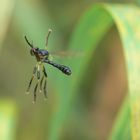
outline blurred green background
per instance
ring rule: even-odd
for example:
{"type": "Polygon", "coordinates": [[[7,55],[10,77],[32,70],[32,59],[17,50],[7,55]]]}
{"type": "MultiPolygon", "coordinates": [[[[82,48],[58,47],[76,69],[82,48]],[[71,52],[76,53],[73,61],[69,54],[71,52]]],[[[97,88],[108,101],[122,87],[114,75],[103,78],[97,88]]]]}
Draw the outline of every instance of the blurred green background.
{"type": "MultiPolygon", "coordinates": [[[[123,56],[122,45],[118,30],[114,24],[98,45],[93,57],[96,61],[92,64],[92,59],[85,69],[84,73],[80,75],[80,81],[78,84],[77,94],[74,100],[71,101],[71,107],[66,108],[67,112],[63,113],[69,115],[64,115],[57,109],[61,100],[65,100],[65,96],[69,93],[65,87],[68,87],[69,81],[75,78],[67,77],[51,66],[47,66],[48,80],[48,100],[44,102],[44,96],[38,92],[36,104],[32,104],[33,94],[27,95],[25,93],[27,86],[32,74],[33,68],[36,62],[34,58],[30,56],[29,50],[30,50],[24,39],[24,34],[37,46],[44,49],[45,43],[45,38],[49,28],[53,30],[49,40],[48,50],[54,52],[61,52],[65,51],[68,55],[60,56],[54,56],[53,60],[59,63],[62,63],[69,66],[69,62],[75,61],[75,57],[81,57],[77,55],[70,56],[69,49],[71,41],[73,37],[73,33],[79,22],[81,17],[91,6],[97,3],[106,3],[110,4],[115,3],[124,5],[129,4],[139,5],[139,1],[129,0],[66,0],[1,0],[0,9],[0,91],[0,95],[1,99],[0,104],[0,140],[108,140],[112,133],[115,120],[120,109],[123,104],[127,92],[127,81],[123,56]],[[59,88],[66,91],[64,95],[60,93],[59,88]],[[66,84],[61,84],[61,77],[64,82],[66,84]],[[103,49],[105,45],[109,49],[103,49]],[[59,112],[62,116],[58,115],[59,112]],[[115,46],[112,49],[111,46],[115,46]]],[[[131,139],[130,129],[128,131],[126,140],[131,139]]],[[[70,66],[73,71],[73,66],[71,63],[70,66]]]]}

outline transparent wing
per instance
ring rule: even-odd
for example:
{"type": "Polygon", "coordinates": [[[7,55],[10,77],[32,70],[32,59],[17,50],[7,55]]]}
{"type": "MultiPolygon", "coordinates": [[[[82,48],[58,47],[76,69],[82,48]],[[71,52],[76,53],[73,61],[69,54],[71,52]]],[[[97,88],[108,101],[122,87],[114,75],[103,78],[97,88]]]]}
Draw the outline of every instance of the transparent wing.
{"type": "Polygon", "coordinates": [[[65,51],[53,52],[55,51],[49,53],[55,57],[63,57],[68,58],[79,57],[83,55],[83,53],[81,52],[77,52],[65,51]]]}

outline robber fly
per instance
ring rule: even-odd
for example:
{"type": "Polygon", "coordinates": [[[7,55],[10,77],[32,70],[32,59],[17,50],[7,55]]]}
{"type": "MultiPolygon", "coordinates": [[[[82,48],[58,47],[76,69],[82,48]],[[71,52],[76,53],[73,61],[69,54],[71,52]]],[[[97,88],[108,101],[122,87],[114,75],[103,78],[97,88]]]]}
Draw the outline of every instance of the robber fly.
{"type": "MultiPolygon", "coordinates": [[[[35,56],[36,60],[37,60],[37,64],[35,66],[33,70],[33,74],[30,81],[26,92],[28,93],[26,94],[28,94],[33,80],[36,75],[37,79],[37,82],[34,88],[33,95],[34,93],[34,98],[33,102],[37,101],[36,100],[36,94],[38,86],[39,86],[39,91],[42,92],[42,86],[44,81],[44,83],[43,90],[45,98],[47,98],[47,75],[46,70],[44,64],[45,63],[47,63],[53,66],[61,71],[65,74],[67,75],[71,75],[71,73],[72,73],[70,68],[64,65],[59,64],[52,62],[54,61],[49,60],[49,55],[50,55],[48,51],[45,49],[40,49],[34,46],[32,42],[31,44],[25,35],[25,39],[27,43],[31,48],[30,52],[31,56],[35,56]],[[42,78],[41,76],[42,74],[42,78]]],[[[52,31],[53,30],[49,29],[48,34],[46,38],[46,48],[48,44],[48,40],[50,35],[52,31]]]]}

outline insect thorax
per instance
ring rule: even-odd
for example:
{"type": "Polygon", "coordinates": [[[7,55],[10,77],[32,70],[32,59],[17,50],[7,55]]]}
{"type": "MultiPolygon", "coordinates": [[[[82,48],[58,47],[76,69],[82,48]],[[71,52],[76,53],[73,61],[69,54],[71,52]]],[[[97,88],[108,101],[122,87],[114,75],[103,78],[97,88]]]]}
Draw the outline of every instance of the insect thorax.
{"type": "Polygon", "coordinates": [[[49,52],[47,50],[39,49],[35,51],[34,50],[34,54],[38,62],[39,61],[40,61],[44,59],[48,59],[49,55],[49,52]]]}

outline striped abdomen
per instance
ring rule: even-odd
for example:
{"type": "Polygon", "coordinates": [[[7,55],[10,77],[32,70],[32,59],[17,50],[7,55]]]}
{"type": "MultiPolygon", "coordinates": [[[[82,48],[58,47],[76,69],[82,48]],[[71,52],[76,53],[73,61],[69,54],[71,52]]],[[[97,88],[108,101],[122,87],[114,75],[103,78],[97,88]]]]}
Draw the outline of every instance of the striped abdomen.
{"type": "Polygon", "coordinates": [[[47,59],[47,60],[42,61],[46,63],[47,63],[57,68],[63,72],[63,73],[67,75],[71,75],[71,73],[72,73],[70,68],[66,66],[59,64],[53,62],[47,59]]]}

